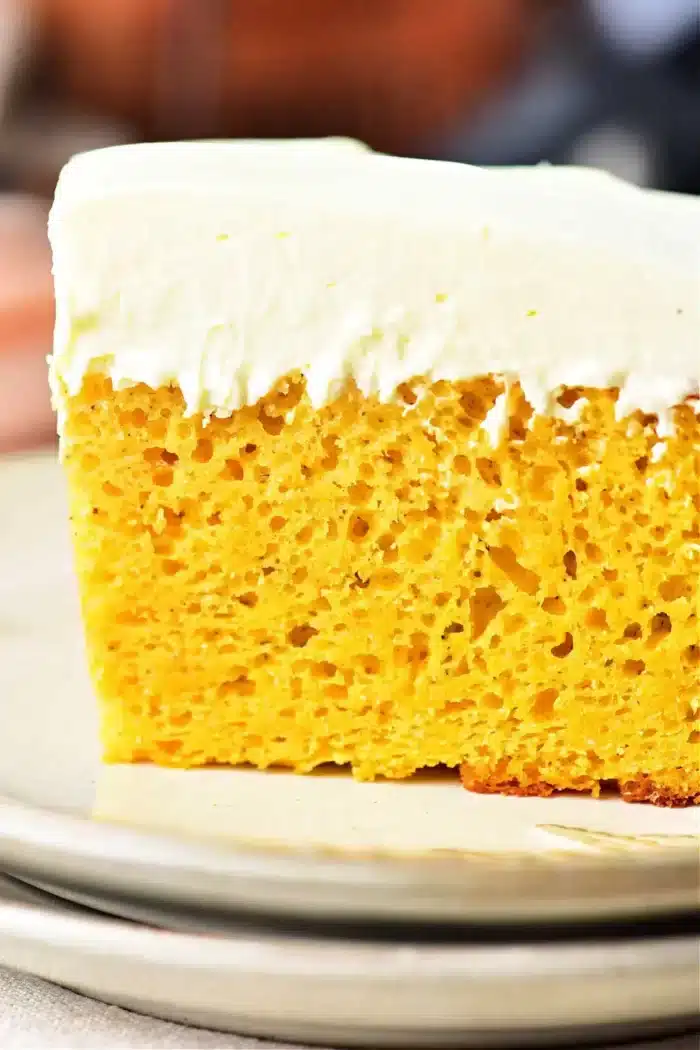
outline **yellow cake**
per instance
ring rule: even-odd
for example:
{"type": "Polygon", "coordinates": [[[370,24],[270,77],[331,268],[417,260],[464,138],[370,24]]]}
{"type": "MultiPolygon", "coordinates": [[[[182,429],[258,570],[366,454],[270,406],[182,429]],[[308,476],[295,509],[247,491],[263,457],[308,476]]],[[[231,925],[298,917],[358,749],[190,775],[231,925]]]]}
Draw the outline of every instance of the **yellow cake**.
{"type": "Polygon", "coordinates": [[[358,778],[404,777],[431,765],[458,767],[469,790],[536,794],[617,786],[624,797],[671,805],[700,801],[700,202],[642,191],[599,174],[547,168],[498,172],[378,156],[348,143],[223,143],[124,147],[76,157],[61,176],[51,221],[58,312],[52,382],[59,414],[90,666],[101,709],[106,760],[192,766],[213,763],[290,767],[303,773],[325,763],[347,764],[358,778]]]}

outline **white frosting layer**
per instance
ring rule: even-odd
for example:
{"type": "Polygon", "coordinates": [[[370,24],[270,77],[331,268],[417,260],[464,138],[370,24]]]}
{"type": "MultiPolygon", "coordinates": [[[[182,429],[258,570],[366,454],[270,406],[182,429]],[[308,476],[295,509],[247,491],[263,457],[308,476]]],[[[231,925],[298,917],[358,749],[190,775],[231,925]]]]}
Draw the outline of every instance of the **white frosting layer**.
{"type": "Polygon", "coordinates": [[[639,408],[661,414],[700,388],[700,199],[639,190],[598,172],[561,168],[486,170],[461,165],[387,157],[342,140],[288,143],[191,143],[118,147],[78,156],[62,171],[50,220],[57,305],[52,381],[59,409],[67,395],[78,393],[86,372],[99,370],[120,387],[141,382],[157,387],[172,382],[180,386],[190,412],[225,414],[262,396],[281,375],[301,369],[314,404],[322,404],[345,378],[352,376],[364,392],[389,398],[399,383],[416,375],[458,380],[494,372],[519,379],[535,410],[547,412],[560,385],[620,386],[620,414],[639,408]]]}

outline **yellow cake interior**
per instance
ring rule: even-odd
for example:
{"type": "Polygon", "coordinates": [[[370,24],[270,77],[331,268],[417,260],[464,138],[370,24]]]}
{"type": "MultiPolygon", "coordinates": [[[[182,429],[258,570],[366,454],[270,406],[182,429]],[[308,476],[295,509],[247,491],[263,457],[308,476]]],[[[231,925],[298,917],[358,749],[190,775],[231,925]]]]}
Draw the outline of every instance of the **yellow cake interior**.
{"type": "Polygon", "coordinates": [[[555,415],[534,414],[519,386],[494,375],[463,382],[410,381],[388,403],[362,395],[351,380],[323,407],[312,407],[299,373],[283,377],[265,397],[220,419],[187,414],[178,387],[114,389],[106,377],[88,375],[79,394],[66,399],[63,447],[91,668],[101,705],[106,758],[187,766],[215,763],[282,766],[305,772],[325,763],[349,764],[357,778],[402,777],[435,765],[461,766],[463,782],[472,789],[542,793],[562,788],[597,792],[616,781],[626,796],[669,804],[700,800],[700,423],[692,400],[674,409],[671,436],[659,435],[656,417],[638,412],[617,421],[615,389],[562,388],[555,415]],[[487,415],[504,409],[504,424],[495,437],[487,415]]]}

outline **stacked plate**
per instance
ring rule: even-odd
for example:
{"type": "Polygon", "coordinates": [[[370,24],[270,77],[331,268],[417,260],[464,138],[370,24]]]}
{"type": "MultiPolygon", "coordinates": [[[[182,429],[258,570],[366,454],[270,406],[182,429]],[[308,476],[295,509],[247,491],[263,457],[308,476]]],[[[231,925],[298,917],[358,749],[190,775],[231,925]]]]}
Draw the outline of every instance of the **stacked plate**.
{"type": "Polygon", "coordinates": [[[450,778],[426,777],[403,783],[358,784],[339,773],[308,777],[243,770],[174,771],[146,767],[102,767],[97,755],[94,702],[86,679],[58,470],[40,457],[0,462],[0,866],[14,878],[0,885],[0,961],[132,1009],[212,1027],[338,1046],[501,1046],[621,1039],[690,1029],[700,1021],[700,814],[582,798],[507,799],[469,795],[450,778]]]}

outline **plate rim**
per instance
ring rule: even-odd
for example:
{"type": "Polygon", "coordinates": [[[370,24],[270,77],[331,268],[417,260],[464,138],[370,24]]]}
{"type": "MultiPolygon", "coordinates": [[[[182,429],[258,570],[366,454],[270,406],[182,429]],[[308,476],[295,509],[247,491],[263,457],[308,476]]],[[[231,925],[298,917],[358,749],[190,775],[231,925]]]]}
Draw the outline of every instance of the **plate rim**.
{"type": "MultiPolygon", "coordinates": [[[[441,1045],[469,1045],[465,1035],[484,1033],[558,1032],[567,1026],[583,1024],[593,1033],[611,1022],[644,1025],[693,1017],[690,989],[697,957],[697,938],[690,936],[579,943],[538,943],[513,950],[511,945],[412,945],[372,941],[358,942],[250,930],[215,936],[165,930],[102,915],[65,903],[34,889],[27,890],[27,900],[4,899],[0,877],[0,962],[104,1000],[165,1017],[151,1006],[165,1004],[162,979],[160,994],[145,974],[157,967],[166,980],[190,988],[188,1011],[198,996],[225,998],[232,1026],[235,1014],[242,1030],[260,1036],[310,1039],[310,1024],[316,1024],[318,1041],[337,1038],[341,1030],[366,1046],[359,1029],[391,1034],[403,1021],[407,1032],[416,1032],[420,1024],[434,1035],[462,1032],[459,1041],[441,1045]],[[586,1012],[591,992],[607,1003],[607,1016],[593,1023],[586,1012]],[[650,994],[619,996],[619,979],[643,982],[650,994]],[[520,990],[514,1009],[502,1011],[502,996],[524,979],[531,992],[520,990]],[[567,981],[576,982],[578,1005],[567,995],[550,994],[552,981],[563,991],[567,981]],[[134,1001],[114,987],[127,974],[134,1001]],[[357,1017],[356,996],[365,987],[363,1017],[357,1017]],[[539,1011],[527,996],[534,993],[547,1008],[539,1011]],[[318,1011],[315,1021],[305,1020],[304,1010],[318,1011]],[[279,999],[269,994],[269,982],[281,993],[279,999]],[[442,1009],[429,1008],[430,1002],[442,1002],[442,1009]],[[317,995],[307,994],[316,980],[317,995]],[[610,971],[616,972],[618,982],[610,982],[610,971]]],[[[418,1045],[409,1040],[391,1045],[418,1045]]],[[[380,1037],[372,1045],[387,1045],[380,1037]]]]}
{"type": "Polygon", "coordinates": [[[123,894],[137,900],[169,900],[175,904],[232,915],[245,913],[303,919],[503,925],[615,920],[693,912],[700,906],[700,846],[651,849],[641,853],[506,853],[479,858],[472,855],[362,855],[319,848],[222,843],[176,836],[45,809],[0,796],[0,862],[7,871],[65,888],[84,888],[93,893],[123,894]],[[607,894],[600,896],[601,878],[607,894]]]}

